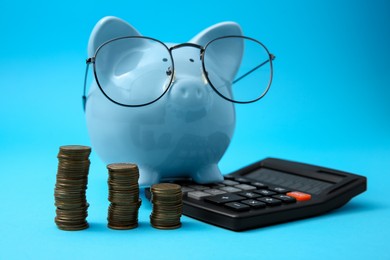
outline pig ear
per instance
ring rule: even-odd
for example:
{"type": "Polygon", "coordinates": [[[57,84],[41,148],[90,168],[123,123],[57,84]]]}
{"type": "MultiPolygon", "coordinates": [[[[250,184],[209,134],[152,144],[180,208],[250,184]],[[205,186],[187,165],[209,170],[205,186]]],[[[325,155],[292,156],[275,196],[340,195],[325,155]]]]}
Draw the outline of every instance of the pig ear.
{"type": "Polygon", "coordinates": [[[116,17],[111,16],[107,16],[98,21],[98,22],[93,29],[89,39],[88,48],[88,53],[89,57],[94,56],[96,49],[105,42],[115,38],[127,36],[139,36],[140,34],[136,29],[126,22],[116,17]]]}
{"type": "Polygon", "coordinates": [[[219,37],[226,36],[232,36],[230,35],[238,36],[242,35],[242,31],[240,26],[237,23],[233,22],[223,22],[214,25],[208,28],[207,28],[190,40],[191,43],[194,43],[199,45],[204,46],[209,42],[219,37]]]}
{"type": "MultiPolygon", "coordinates": [[[[214,73],[218,74],[220,78],[232,82],[234,77],[238,70],[242,59],[244,45],[242,40],[226,39],[225,40],[217,41],[212,44],[213,47],[208,48],[205,53],[205,63],[208,62],[206,65],[213,63],[213,66],[207,66],[209,68],[214,66],[214,73]]],[[[190,42],[200,45],[204,47],[211,41],[217,38],[225,36],[242,36],[243,34],[241,28],[237,23],[231,22],[223,22],[212,26],[204,30],[194,37],[190,42]]]]}

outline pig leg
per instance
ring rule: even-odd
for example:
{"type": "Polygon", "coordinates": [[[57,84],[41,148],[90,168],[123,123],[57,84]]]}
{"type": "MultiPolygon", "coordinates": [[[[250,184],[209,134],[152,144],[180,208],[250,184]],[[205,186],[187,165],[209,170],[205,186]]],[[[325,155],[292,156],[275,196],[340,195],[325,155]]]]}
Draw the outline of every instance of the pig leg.
{"type": "Polygon", "coordinates": [[[201,184],[212,183],[222,182],[223,181],[223,177],[217,165],[216,164],[212,164],[207,166],[200,169],[191,176],[194,181],[201,184]]]}

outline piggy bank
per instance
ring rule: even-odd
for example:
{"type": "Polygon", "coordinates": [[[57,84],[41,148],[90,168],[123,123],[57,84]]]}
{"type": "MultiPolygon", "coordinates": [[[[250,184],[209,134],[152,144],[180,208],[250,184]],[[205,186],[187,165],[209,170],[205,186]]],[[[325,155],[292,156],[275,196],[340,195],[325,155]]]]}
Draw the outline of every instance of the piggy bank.
{"type": "MultiPolygon", "coordinates": [[[[223,98],[214,91],[205,77],[201,58],[202,52],[199,46],[203,46],[215,38],[227,35],[243,35],[238,24],[231,22],[220,23],[205,29],[185,44],[163,43],[153,39],[145,38],[127,22],[115,17],[105,17],[96,24],[89,39],[88,52],[89,57],[95,57],[95,67],[100,57],[100,69],[95,68],[95,78],[92,82],[87,97],[85,110],[88,131],[93,149],[105,163],[132,162],[139,166],[140,174],[139,182],[141,186],[147,186],[170,179],[188,178],[198,183],[212,183],[224,180],[217,164],[230,144],[235,127],[235,104],[223,98]],[[152,48],[152,44],[161,45],[162,50],[167,49],[164,55],[152,48]],[[110,41],[123,37],[131,40],[109,45],[110,41]],[[124,104],[127,95],[134,98],[133,106],[124,104]],[[144,100],[142,104],[137,102],[138,98],[144,100]],[[168,64],[162,69],[164,62],[168,64]]],[[[236,44],[232,46],[222,46],[213,51],[209,58],[211,63],[215,61],[225,61],[208,69],[208,73],[212,73],[225,80],[226,93],[230,92],[231,82],[240,65],[241,46],[236,44]]]]}

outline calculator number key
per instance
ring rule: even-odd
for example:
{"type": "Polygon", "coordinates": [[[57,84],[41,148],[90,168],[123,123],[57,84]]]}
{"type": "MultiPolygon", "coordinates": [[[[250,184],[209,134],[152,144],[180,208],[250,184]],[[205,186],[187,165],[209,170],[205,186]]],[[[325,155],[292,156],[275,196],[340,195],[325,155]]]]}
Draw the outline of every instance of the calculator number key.
{"type": "Polygon", "coordinates": [[[263,183],[259,182],[251,182],[250,185],[257,187],[259,189],[266,189],[269,187],[263,183]]]}
{"type": "Polygon", "coordinates": [[[245,184],[250,184],[251,182],[252,181],[241,177],[237,177],[239,178],[235,178],[234,180],[240,183],[245,184]]]}
{"type": "Polygon", "coordinates": [[[285,195],[279,194],[277,195],[272,196],[272,197],[280,200],[284,203],[286,204],[295,203],[296,201],[297,200],[293,197],[285,195]]]}
{"type": "Polygon", "coordinates": [[[238,195],[243,196],[250,199],[253,199],[261,197],[262,196],[258,194],[250,191],[246,191],[244,192],[238,193],[238,195]]]}
{"type": "Polygon", "coordinates": [[[194,191],[194,189],[184,186],[182,186],[181,189],[183,194],[188,193],[186,192],[194,191]]]}
{"type": "Polygon", "coordinates": [[[208,197],[205,199],[206,201],[211,202],[217,204],[222,204],[230,202],[234,202],[238,201],[243,200],[246,198],[235,194],[231,194],[227,193],[228,194],[224,194],[208,197]]]}
{"type": "Polygon", "coordinates": [[[188,197],[193,199],[200,200],[206,197],[211,196],[211,195],[212,194],[201,191],[191,191],[187,193],[187,195],[188,197]]]}
{"type": "Polygon", "coordinates": [[[223,191],[219,189],[209,189],[207,190],[203,190],[203,192],[208,193],[212,195],[216,195],[225,194],[226,192],[227,191],[223,191]]]}
{"type": "Polygon", "coordinates": [[[248,200],[241,201],[241,203],[248,205],[253,208],[257,209],[261,208],[265,208],[266,206],[266,204],[260,201],[252,199],[248,199],[248,200]]]}
{"type": "Polygon", "coordinates": [[[250,210],[250,206],[246,205],[242,203],[236,202],[231,202],[229,203],[223,204],[227,207],[235,211],[245,211],[250,210]]]}
{"type": "Polygon", "coordinates": [[[264,197],[256,199],[258,200],[265,203],[268,206],[278,206],[282,204],[282,201],[274,198],[268,197],[264,197]]]}
{"type": "Polygon", "coordinates": [[[235,187],[229,186],[225,186],[227,187],[223,187],[219,188],[220,190],[231,193],[236,192],[242,191],[243,190],[235,187]]]}
{"type": "Polygon", "coordinates": [[[209,189],[209,187],[201,185],[193,184],[195,185],[188,185],[188,189],[189,188],[196,190],[202,191],[203,190],[209,189]]]}
{"type": "Polygon", "coordinates": [[[238,184],[240,185],[236,185],[233,187],[243,190],[248,190],[246,191],[252,190],[256,190],[256,187],[250,185],[244,184],[238,184]]]}
{"type": "Polygon", "coordinates": [[[241,183],[231,180],[225,180],[221,183],[224,185],[231,186],[240,184],[241,183]]]}
{"type": "Polygon", "coordinates": [[[275,195],[278,193],[269,190],[261,189],[259,190],[252,191],[254,192],[261,195],[266,196],[270,196],[275,195]]]}
{"type": "Polygon", "coordinates": [[[270,187],[269,190],[273,191],[280,194],[285,194],[291,191],[284,188],[278,187],[270,187]]]}

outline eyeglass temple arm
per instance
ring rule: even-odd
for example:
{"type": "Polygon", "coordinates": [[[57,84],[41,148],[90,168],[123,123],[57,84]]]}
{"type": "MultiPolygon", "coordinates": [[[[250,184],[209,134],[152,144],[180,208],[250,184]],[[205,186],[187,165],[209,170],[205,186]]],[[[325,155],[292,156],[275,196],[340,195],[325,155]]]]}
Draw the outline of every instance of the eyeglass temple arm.
{"type": "Polygon", "coordinates": [[[90,63],[93,63],[95,59],[94,58],[93,56],[92,58],[88,58],[86,61],[86,67],[84,80],[83,93],[82,100],[82,104],[84,112],[85,112],[86,106],[86,88],[88,72],[89,67],[90,63]]]}
{"type": "Polygon", "coordinates": [[[247,72],[233,81],[232,84],[234,84],[245,77],[261,67],[267,63],[271,61],[269,60],[273,61],[276,57],[272,54],[270,54],[270,59],[268,59],[260,64],[256,66],[252,69],[247,72]]]}

